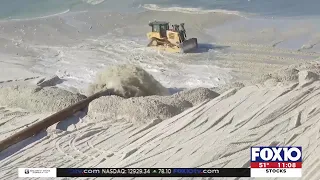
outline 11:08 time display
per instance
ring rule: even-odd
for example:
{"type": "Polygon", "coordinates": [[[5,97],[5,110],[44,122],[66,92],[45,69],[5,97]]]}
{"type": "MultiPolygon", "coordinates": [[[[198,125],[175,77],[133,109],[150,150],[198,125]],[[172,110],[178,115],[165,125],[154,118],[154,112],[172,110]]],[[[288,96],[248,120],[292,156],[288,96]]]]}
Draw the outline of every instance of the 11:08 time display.
{"type": "Polygon", "coordinates": [[[262,162],[258,163],[251,163],[251,167],[254,168],[300,168],[302,167],[302,163],[300,162],[265,162],[261,163],[262,162]]]}
{"type": "Polygon", "coordinates": [[[296,163],[278,163],[278,168],[296,168],[296,163]]]}

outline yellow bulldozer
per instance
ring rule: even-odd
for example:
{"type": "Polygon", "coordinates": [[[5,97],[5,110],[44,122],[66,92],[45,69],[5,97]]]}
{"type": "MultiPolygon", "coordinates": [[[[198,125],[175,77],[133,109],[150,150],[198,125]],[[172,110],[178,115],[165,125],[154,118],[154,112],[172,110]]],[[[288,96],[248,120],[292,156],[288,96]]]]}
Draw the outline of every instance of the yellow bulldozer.
{"type": "Polygon", "coordinates": [[[170,30],[169,22],[159,21],[155,21],[153,22],[149,22],[149,26],[153,27],[151,32],[147,33],[147,36],[150,41],[148,45],[148,47],[155,47],[162,50],[170,52],[174,52],[187,53],[193,51],[198,48],[198,45],[197,38],[193,38],[187,39],[185,27],[184,29],[184,23],[181,23],[180,26],[176,24],[171,26],[173,27],[170,30]]]}

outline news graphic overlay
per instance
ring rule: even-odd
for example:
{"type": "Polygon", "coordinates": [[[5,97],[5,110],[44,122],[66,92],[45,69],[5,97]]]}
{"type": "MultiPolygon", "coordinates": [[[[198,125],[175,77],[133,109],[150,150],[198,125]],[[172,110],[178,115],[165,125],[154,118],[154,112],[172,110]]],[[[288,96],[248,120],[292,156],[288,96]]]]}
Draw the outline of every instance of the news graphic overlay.
{"type": "Polygon", "coordinates": [[[57,177],[250,177],[250,168],[57,168],[57,177]]]}
{"type": "Polygon", "coordinates": [[[302,177],[302,146],[293,146],[273,147],[269,146],[263,147],[255,146],[257,147],[251,147],[251,177],[302,177]]]}

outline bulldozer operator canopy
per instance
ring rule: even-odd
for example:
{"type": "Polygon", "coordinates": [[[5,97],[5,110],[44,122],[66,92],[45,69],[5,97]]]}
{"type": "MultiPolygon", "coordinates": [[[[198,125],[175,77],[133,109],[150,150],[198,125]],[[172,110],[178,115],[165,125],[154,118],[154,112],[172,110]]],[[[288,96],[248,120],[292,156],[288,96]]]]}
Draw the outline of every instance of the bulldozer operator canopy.
{"type": "Polygon", "coordinates": [[[150,26],[152,27],[152,32],[161,32],[169,29],[169,23],[164,21],[153,21],[155,22],[150,22],[149,25],[150,26]]]}

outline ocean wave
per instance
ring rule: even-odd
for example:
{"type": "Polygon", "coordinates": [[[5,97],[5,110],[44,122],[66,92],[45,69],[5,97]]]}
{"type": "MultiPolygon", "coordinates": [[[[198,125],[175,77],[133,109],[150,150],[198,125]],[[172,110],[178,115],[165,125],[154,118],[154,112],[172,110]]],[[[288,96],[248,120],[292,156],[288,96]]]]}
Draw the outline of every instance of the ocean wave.
{"type": "Polygon", "coordinates": [[[105,1],[103,0],[83,0],[83,2],[93,5],[97,5],[102,3],[103,2],[105,1]]]}
{"type": "Polygon", "coordinates": [[[149,10],[158,11],[173,11],[185,13],[198,14],[216,13],[220,13],[227,14],[236,15],[241,17],[245,17],[245,18],[250,15],[254,15],[252,14],[237,11],[233,11],[220,9],[216,9],[208,10],[200,8],[190,8],[174,6],[172,7],[160,7],[159,5],[153,4],[145,4],[140,6],[142,7],[149,10]]]}
{"type": "Polygon", "coordinates": [[[70,9],[67,9],[67,10],[57,13],[44,16],[43,16],[28,18],[12,19],[8,19],[0,21],[0,22],[11,21],[21,21],[32,20],[41,19],[57,16],[62,15],[67,13],[70,12],[70,9]]]}

